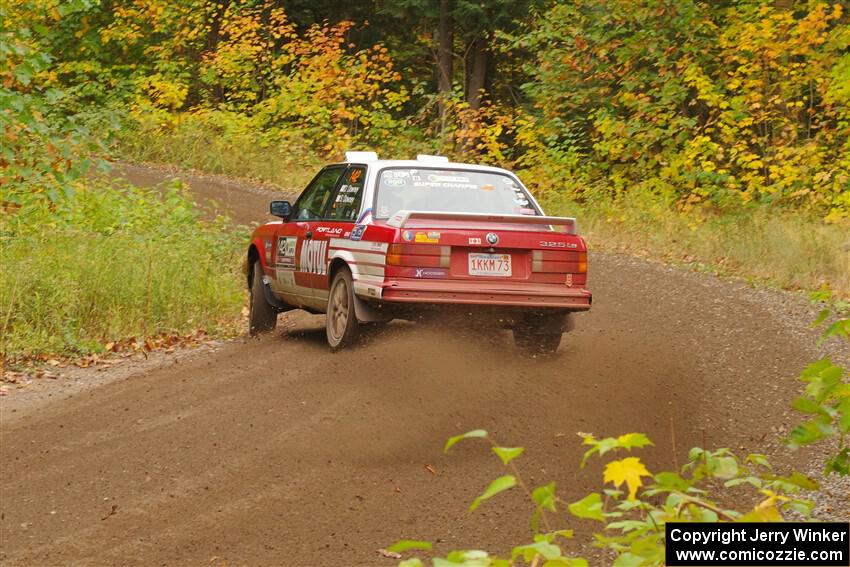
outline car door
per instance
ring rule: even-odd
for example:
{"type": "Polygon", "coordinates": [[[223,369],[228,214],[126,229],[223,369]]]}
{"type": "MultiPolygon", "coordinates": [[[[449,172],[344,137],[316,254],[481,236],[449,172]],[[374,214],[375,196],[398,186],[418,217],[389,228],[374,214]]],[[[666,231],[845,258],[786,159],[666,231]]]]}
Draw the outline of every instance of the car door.
{"type": "Polygon", "coordinates": [[[321,220],[342,175],[346,169],[344,165],[336,165],[324,168],[313,179],[295,203],[290,219],[280,225],[276,232],[275,253],[274,259],[275,275],[274,290],[288,303],[302,307],[315,307],[317,303],[312,287],[312,271],[316,269],[312,261],[317,250],[312,244],[314,223],[321,220]]]}
{"type": "Polygon", "coordinates": [[[316,222],[312,230],[311,246],[315,249],[314,257],[317,261],[313,264],[311,285],[315,298],[321,302],[326,302],[330,283],[327,272],[329,251],[333,244],[343,239],[349,239],[354,229],[363,196],[366,176],[366,167],[362,165],[350,165],[345,172],[332,197],[329,201],[321,221],[316,222]]]}

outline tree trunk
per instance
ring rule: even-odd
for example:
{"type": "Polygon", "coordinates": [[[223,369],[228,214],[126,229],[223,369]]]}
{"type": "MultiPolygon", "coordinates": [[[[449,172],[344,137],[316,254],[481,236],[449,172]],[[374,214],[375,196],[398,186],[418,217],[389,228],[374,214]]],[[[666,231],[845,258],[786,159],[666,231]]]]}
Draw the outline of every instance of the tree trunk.
{"type": "MultiPolygon", "coordinates": [[[[205,49],[207,53],[214,53],[217,49],[220,39],[220,31],[223,18],[230,3],[230,0],[216,0],[212,3],[214,7],[207,20],[208,30],[205,40],[205,49]]],[[[211,97],[214,102],[219,103],[223,101],[224,93],[220,83],[210,85],[211,93],[211,97]]]]}
{"type": "Polygon", "coordinates": [[[452,0],[440,0],[440,7],[438,29],[438,92],[440,96],[439,109],[441,121],[445,118],[446,109],[445,101],[450,95],[452,90],[453,66],[453,31],[454,25],[452,0]]]}
{"type": "Polygon", "coordinates": [[[467,66],[467,87],[466,91],[467,101],[472,109],[476,110],[480,108],[483,94],[486,89],[490,54],[489,53],[489,40],[486,35],[481,35],[474,40],[469,54],[467,66]]]}

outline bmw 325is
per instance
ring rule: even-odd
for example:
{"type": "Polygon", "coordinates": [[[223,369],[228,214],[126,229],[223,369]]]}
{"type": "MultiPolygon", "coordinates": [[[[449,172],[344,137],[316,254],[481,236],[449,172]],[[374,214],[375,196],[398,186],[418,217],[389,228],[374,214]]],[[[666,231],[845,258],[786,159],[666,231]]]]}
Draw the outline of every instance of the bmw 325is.
{"type": "Polygon", "coordinates": [[[244,260],[250,294],[249,331],[254,334],[274,329],[278,313],[296,308],[327,314],[326,333],[329,346],[335,350],[351,342],[365,323],[385,322],[395,318],[413,319],[425,311],[461,311],[474,314],[489,324],[511,329],[517,346],[525,351],[546,354],[557,350],[563,333],[573,327],[572,314],[590,309],[592,296],[587,289],[587,247],[577,232],[575,219],[547,216],[514,173],[500,168],[451,162],[442,156],[420,156],[415,160],[379,160],[373,152],[347,152],[345,162],[326,166],[317,174],[294,203],[272,200],[269,212],[280,219],[255,229],[244,260]]]}

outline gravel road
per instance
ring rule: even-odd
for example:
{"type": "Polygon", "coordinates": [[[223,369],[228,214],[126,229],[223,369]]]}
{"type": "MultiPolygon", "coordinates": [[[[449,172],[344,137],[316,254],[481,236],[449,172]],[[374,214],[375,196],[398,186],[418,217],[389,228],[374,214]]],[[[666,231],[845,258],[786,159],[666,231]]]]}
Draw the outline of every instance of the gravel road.
{"type": "MultiPolygon", "coordinates": [[[[795,419],[788,406],[800,388],[794,378],[809,361],[826,352],[847,362],[847,348],[835,341],[815,350],[815,333],[807,328],[815,313],[803,296],[723,280],[625,256],[593,253],[590,262],[594,309],[577,317],[577,329],[565,338],[558,356],[544,361],[517,357],[508,335],[479,328],[392,323],[359,347],[333,354],[325,347],[321,318],[300,313],[283,317],[277,333],[260,339],[239,339],[187,355],[166,357],[158,363],[99,373],[96,387],[77,388],[62,396],[11,394],[0,399],[0,564],[5,565],[395,565],[375,551],[401,538],[436,540],[438,551],[472,547],[499,550],[528,538],[529,509],[519,492],[506,493],[470,515],[466,506],[502,469],[483,443],[460,444],[446,456],[440,451],[447,436],[482,426],[504,444],[527,447],[519,465],[529,484],[556,480],[562,497],[572,501],[601,486],[599,461],[579,471],[580,431],[603,435],[645,431],[656,444],[640,454],[651,471],[683,464],[692,445],[727,446],[740,451],[766,451],[779,466],[817,469],[819,456],[812,452],[789,453],[778,441],[795,419]]],[[[224,180],[187,175],[192,191],[231,210],[238,222],[264,221],[271,191],[224,180]]],[[[154,169],[123,165],[124,175],[141,184],[158,183],[170,175],[154,169]]],[[[825,507],[847,517],[847,493],[839,488],[825,507]]]]}

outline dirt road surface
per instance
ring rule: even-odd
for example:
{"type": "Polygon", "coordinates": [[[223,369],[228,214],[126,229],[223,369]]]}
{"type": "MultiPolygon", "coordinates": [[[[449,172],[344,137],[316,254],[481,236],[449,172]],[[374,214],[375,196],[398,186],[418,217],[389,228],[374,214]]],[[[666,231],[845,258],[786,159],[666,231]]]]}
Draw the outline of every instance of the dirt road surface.
{"type": "MultiPolygon", "coordinates": [[[[591,255],[592,312],[582,315],[553,360],[518,358],[508,335],[479,328],[446,328],[393,323],[356,348],[333,354],[324,345],[321,316],[283,316],[277,333],[260,339],[238,339],[210,352],[130,375],[38,407],[16,406],[15,395],[1,398],[0,561],[3,565],[394,565],[375,551],[401,538],[434,540],[438,551],[474,547],[500,551],[527,538],[530,510],[519,491],[508,492],[470,514],[466,506],[503,468],[482,442],[465,442],[444,456],[440,450],[447,436],[475,428],[487,428],[502,444],[527,447],[519,465],[529,484],[556,480],[563,498],[574,501],[601,486],[601,467],[597,461],[580,471],[580,431],[611,436],[633,431],[646,432],[656,444],[641,453],[651,471],[683,464],[692,445],[729,446],[742,451],[765,450],[781,464],[805,465],[809,455],[788,453],[777,441],[793,417],[787,407],[799,388],[793,378],[813,356],[809,306],[799,297],[616,255],[591,255]]],[[[189,175],[193,191],[232,209],[238,221],[264,220],[270,192],[189,175]]],[[[137,183],[159,183],[167,174],[127,165],[123,172],[137,183]]]]}

